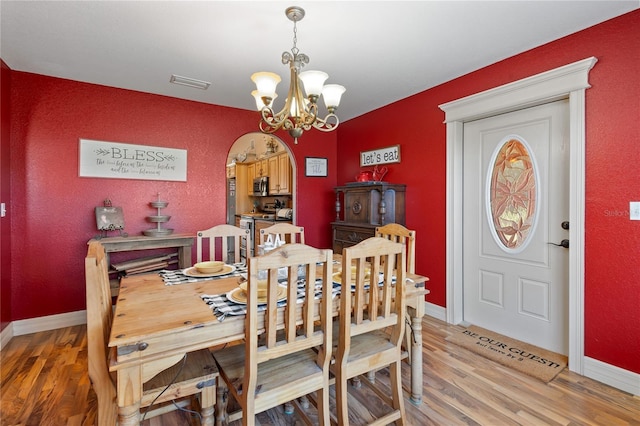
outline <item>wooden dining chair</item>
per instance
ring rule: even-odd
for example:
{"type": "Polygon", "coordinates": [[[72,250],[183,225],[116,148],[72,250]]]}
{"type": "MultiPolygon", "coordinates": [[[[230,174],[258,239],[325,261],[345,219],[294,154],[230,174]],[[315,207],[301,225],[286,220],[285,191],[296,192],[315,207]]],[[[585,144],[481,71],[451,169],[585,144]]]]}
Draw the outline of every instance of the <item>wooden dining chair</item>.
{"type": "Polygon", "coordinates": [[[389,239],[395,242],[399,242],[405,244],[406,249],[407,267],[407,272],[415,274],[415,253],[416,231],[408,229],[403,225],[396,223],[392,223],[375,228],[375,236],[389,239]]]}
{"type": "Polygon", "coordinates": [[[245,239],[246,247],[252,247],[252,237],[249,229],[244,229],[231,225],[225,224],[221,224],[202,231],[198,231],[196,235],[196,256],[197,262],[212,260],[220,260],[226,263],[239,263],[241,260],[241,240],[245,239]],[[216,251],[216,247],[220,247],[220,251],[216,251]],[[208,248],[208,252],[205,252],[204,248],[208,248]],[[204,254],[208,254],[207,258],[204,254]]]}
{"type": "MultiPolygon", "coordinates": [[[[311,399],[316,403],[318,417],[311,424],[330,425],[329,402],[329,366],[331,358],[332,330],[332,285],[320,285],[316,290],[316,279],[321,278],[323,283],[330,283],[330,272],[332,268],[332,250],[314,248],[303,244],[287,244],[264,255],[249,259],[245,333],[244,344],[232,346],[213,352],[220,374],[230,393],[242,408],[243,425],[255,425],[255,415],[273,407],[293,401],[295,408],[301,408],[296,399],[315,392],[317,397],[311,399]],[[266,301],[258,302],[258,271],[267,271],[267,292],[266,301]],[[278,268],[288,268],[288,277],[285,286],[278,282],[278,268]],[[300,265],[304,270],[306,279],[297,285],[300,265]],[[287,303],[284,308],[277,304],[285,298],[287,303]],[[315,299],[315,291],[321,292],[319,301],[315,299]],[[301,301],[299,294],[305,294],[301,301]]],[[[304,410],[298,409],[302,417],[306,416],[304,410]]]]}
{"type": "MultiPolygon", "coordinates": [[[[400,224],[396,223],[391,223],[380,227],[376,227],[375,232],[375,236],[376,236],[388,239],[392,241],[401,243],[405,245],[407,263],[407,272],[415,274],[415,252],[416,232],[415,230],[411,230],[400,224]]],[[[413,345],[419,343],[413,341],[412,331],[411,328],[406,328],[405,335],[405,350],[402,354],[409,358],[409,362],[411,362],[411,349],[413,345]]]]}
{"type": "Polygon", "coordinates": [[[399,284],[405,282],[406,268],[406,255],[403,245],[380,237],[371,237],[356,245],[343,249],[342,262],[340,308],[338,320],[338,339],[334,337],[335,363],[331,369],[335,376],[336,402],[339,425],[349,425],[348,404],[348,380],[353,378],[384,367],[389,367],[390,387],[390,395],[384,394],[380,388],[367,380],[361,380],[375,392],[380,399],[391,407],[391,411],[377,419],[373,424],[385,425],[394,422],[404,425],[405,413],[401,379],[401,344],[405,326],[405,286],[399,284]],[[355,277],[352,276],[352,265],[355,269],[355,277]]]}
{"type": "Polygon", "coordinates": [[[267,239],[268,235],[274,236],[278,235],[281,241],[285,241],[287,243],[296,243],[305,244],[304,231],[304,227],[299,226],[284,222],[282,223],[277,223],[269,227],[260,230],[260,244],[263,245],[267,239]]]}
{"type": "MultiPolygon", "coordinates": [[[[98,400],[97,425],[115,425],[117,421],[117,393],[116,378],[109,370],[109,365],[115,361],[115,349],[108,346],[113,315],[111,294],[109,285],[108,266],[103,245],[97,241],[91,241],[89,246],[85,262],[88,352],[88,364],[89,376],[98,400]]],[[[209,350],[205,349],[187,354],[181,361],[156,375],[144,384],[141,407],[147,407],[144,418],[152,417],[188,405],[188,401],[173,402],[187,396],[199,395],[200,412],[203,425],[212,426],[214,422],[214,408],[216,396],[216,388],[215,383],[218,376],[217,368],[209,350]],[[148,407],[157,404],[165,404],[153,410],[148,407]]]]}

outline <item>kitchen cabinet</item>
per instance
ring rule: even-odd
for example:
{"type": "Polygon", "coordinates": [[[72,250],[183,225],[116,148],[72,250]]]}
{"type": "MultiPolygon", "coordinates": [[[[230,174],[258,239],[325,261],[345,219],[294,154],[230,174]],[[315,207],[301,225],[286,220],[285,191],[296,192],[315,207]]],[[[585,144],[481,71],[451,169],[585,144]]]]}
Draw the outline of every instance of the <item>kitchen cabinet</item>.
{"type": "Polygon", "coordinates": [[[253,194],[253,179],[249,180],[248,177],[249,165],[244,163],[238,163],[234,165],[234,171],[236,182],[235,207],[235,212],[238,213],[249,211],[252,207],[252,201],[249,196],[253,194]]]}
{"type": "Polygon", "coordinates": [[[256,176],[255,173],[255,163],[252,163],[247,165],[247,179],[246,186],[248,195],[253,195],[253,182],[256,176]]]}
{"type": "Polygon", "coordinates": [[[262,177],[269,176],[269,167],[268,160],[266,159],[261,159],[263,160],[259,160],[254,163],[255,171],[255,177],[262,177]]]}
{"type": "Polygon", "coordinates": [[[278,172],[278,156],[272,156],[267,159],[268,163],[269,172],[269,195],[278,194],[278,177],[279,179],[278,172]]]}
{"type": "Polygon", "coordinates": [[[405,200],[406,184],[393,184],[385,182],[359,182],[333,188],[336,194],[335,208],[336,212],[335,221],[331,223],[333,236],[333,252],[342,254],[342,249],[356,244],[365,239],[375,235],[375,228],[390,223],[397,223],[405,225],[405,200]]]}
{"type": "Polygon", "coordinates": [[[278,181],[279,189],[279,193],[284,193],[291,194],[292,190],[292,169],[290,159],[288,153],[279,154],[278,159],[278,163],[279,177],[278,181]]]}
{"type": "Polygon", "coordinates": [[[273,195],[280,194],[291,194],[291,165],[288,153],[284,152],[282,153],[268,158],[269,176],[269,193],[273,195]]]}

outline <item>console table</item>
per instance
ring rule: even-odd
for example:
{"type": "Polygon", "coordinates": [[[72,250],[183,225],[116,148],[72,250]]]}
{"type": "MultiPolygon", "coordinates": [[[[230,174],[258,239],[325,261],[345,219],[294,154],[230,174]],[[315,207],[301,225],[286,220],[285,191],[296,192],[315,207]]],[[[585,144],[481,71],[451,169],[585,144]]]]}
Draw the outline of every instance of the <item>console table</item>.
{"type": "Polygon", "coordinates": [[[192,247],[195,241],[195,236],[188,234],[175,234],[173,235],[153,237],[143,236],[115,237],[108,237],[97,239],[104,247],[106,252],[108,265],[110,266],[109,253],[114,252],[119,252],[143,250],[167,248],[176,248],[178,252],[178,264],[181,269],[187,268],[192,266],[192,247]]]}

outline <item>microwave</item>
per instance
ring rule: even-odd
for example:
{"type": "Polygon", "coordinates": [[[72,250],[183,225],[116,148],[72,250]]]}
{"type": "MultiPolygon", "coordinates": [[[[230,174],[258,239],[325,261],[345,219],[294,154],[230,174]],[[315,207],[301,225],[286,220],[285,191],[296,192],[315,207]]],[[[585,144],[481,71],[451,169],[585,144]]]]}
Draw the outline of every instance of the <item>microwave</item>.
{"type": "Polygon", "coordinates": [[[254,179],[253,184],[253,196],[269,196],[269,177],[260,177],[254,179]]]}

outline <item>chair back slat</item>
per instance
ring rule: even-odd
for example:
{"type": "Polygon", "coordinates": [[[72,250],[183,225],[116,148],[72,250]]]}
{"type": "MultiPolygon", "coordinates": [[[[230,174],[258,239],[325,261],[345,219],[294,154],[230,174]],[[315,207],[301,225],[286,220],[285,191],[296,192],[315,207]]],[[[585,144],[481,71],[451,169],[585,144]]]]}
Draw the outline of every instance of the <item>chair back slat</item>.
{"type": "Polygon", "coordinates": [[[211,260],[219,260],[228,263],[237,263],[241,262],[241,240],[246,239],[246,247],[252,247],[252,237],[249,229],[244,229],[231,225],[225,224],[221,224],[202,231],[198,231],[196,235],[196,261],[199,262],[211,260]],[[233,243],[233,253],[229,249],[233,243]],[[209,251],[204,251],[205,246],[209,251]],[[220,250],[215,249],[220,246],[220,250]]]}

